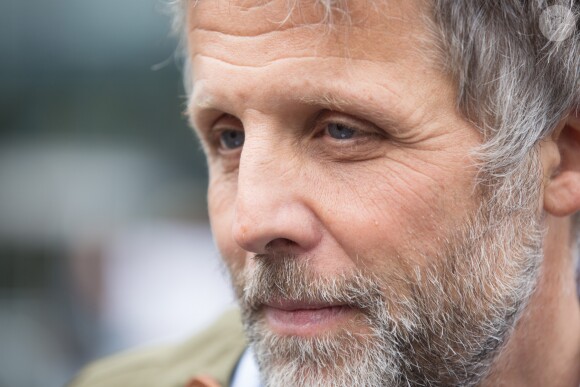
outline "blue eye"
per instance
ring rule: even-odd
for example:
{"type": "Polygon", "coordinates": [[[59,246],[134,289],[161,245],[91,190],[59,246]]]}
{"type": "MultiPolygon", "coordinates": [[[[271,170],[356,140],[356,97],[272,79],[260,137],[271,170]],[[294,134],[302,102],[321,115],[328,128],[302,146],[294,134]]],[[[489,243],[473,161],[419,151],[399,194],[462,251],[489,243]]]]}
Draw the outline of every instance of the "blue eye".
{"type": "Polygon", "coordinates": [[[341,140],[344,140],[353,138],[356,132],[356,130],[352,128],[342,124],[336,123],[329,123],[327,127],[328,134],[333,138],[341,140]]]}
{"type": "Polygon", "coordinates": [[[224,130],[220,135],[220,144],[223,149],[230,150],[238,148],[243,146],[245,138],[245,135],[243,131],[235,130],[224,130]]]}

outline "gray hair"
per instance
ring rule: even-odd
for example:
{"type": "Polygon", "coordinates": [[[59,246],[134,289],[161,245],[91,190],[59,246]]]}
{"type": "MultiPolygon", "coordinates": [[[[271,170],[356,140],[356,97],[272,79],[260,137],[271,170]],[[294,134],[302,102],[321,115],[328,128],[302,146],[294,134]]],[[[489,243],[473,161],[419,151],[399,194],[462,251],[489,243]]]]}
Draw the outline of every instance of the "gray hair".
{"type": "MultiPolygon", "coordinates": [[[[436,38],[445,70],[452,75],[457,87],[457,108],[482,134],[484,141],[477,153],[477,158],[480,162],[480,184],[493,194],[490,200],[503,210],[518,211],[524,208],[525,198],[517,196],[526,191],[521,186],[538,183],[511,178],[525,175],[515,171],[537,164],[529,161],[537,156],[538,144],[551,135],[558,123],[572,111],[580,109],[580,34],[576,26],[572,26],[563,40],[546,34],[546,29],[558,32],[557,20],[543,18],[545,12],[555,6],[546,0],[467,1],[445,0],[430,0],[433,23],[429,23],[436,38]],[[509,201],[510,209],[502,206],[509,201]]],[[[183,37],[187,5],[193,0],[170,0],[175,11],[174,30],[183,37]]],[[[325,21],[333,20],[331,15],[337,11],[343,15],[349,11],[345,0],[315,0],[326,12],[325,21]]],[[[580,4],[574,0],[561,0],[556,4],[576,18],[580,11],[580,4]]],[[[186,89],[191,90],[187,57],[185,75],[186,89]]],[[[577,228],[580,232],[580,213],[574,217],[577,228]]],[[[291,8],[297,0],[288,0],[291,8]]]]}

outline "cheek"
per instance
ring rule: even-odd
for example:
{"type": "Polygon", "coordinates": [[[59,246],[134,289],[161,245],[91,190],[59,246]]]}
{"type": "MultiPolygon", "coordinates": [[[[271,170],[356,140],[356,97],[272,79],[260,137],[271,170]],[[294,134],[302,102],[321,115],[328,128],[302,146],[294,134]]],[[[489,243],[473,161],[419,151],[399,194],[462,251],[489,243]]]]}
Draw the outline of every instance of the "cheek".
{"type": "Polygon", "coordinates": [[[212,232],[217,246],[222,257],[230,270],[243,265],[246,253],[241,249],[233,239],[232,228],[234,217],[236,186],[235,182],[229,180],[223,177],[216,178],[210,177],[208,192],[208,208],[212,232]]]}
{"type": "Polygon", "coordinates": [[[472,174],[459,164],[454,168],[443,167],[418,160],[389,159],[377,162],[354,171],[344,170],[324,173],[325,181],[318,196],[325,198],[320,214],[329,231],[352,259],[363,259],[364,257],[385,262],[406,258],[420,264],[425,257],[436,253],[443,240],[463,224],[466,216],[474,210],[474,202],[471,198],[471,184],[472,174]]]}

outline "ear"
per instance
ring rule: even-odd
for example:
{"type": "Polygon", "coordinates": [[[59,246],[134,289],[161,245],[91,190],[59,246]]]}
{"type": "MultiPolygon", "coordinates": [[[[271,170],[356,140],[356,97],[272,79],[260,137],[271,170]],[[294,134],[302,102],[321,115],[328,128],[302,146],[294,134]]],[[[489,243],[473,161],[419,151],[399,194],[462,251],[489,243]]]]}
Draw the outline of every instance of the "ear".
{"type": "Polygon", "coordinates": [[[576,114],[572,113],[566,120],[563,127],[557,136],[556,140],[561,162],[554,175],[550,177],[544,193],[544,209],[553,215],[562,217],[571,215],[580,210],[580,111],[576,111],[576,114]]]}

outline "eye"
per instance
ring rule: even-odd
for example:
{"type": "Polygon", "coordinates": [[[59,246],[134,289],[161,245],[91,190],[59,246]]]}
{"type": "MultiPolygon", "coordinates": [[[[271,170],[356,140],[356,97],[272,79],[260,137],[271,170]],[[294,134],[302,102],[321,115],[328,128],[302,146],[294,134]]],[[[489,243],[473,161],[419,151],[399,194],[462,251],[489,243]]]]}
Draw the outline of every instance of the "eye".
{"type": "Polygon", "coordinates": [[[239,130],[227,129],[229,130],[223,130],[220,134],[220,145],[222,149],[227,150],[231,150],[239,148],[243,146],[245,138],[244,132],[239,130]]]}
{"type": "Polygon", "coordinates": [[[326,129],[330,137],[340,140],[345,140],[353,138],[356,134],[356,130],[346,125],[338,123],[328,123],[326,129]]]}

